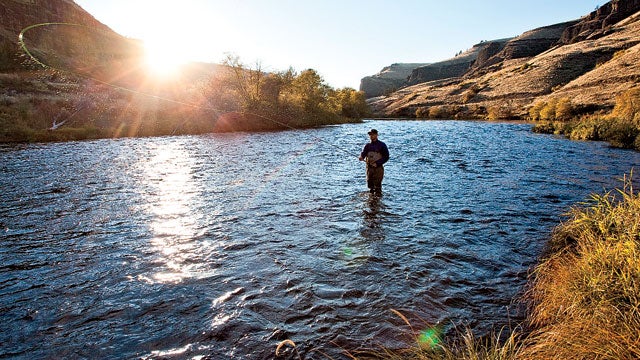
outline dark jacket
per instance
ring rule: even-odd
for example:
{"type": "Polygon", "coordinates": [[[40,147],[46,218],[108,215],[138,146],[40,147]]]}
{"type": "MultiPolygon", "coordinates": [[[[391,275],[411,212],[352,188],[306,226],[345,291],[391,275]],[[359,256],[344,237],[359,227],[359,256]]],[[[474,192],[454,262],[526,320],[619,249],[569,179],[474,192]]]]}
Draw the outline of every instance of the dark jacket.
{"type": "Polygon", "coordinates": [[[376,140],[365,145],[361,155],[363,158],[367,157],[369,152],[376,152],[380,154],[381,158],[375,162],[377,166],[381,166],[389,160],[389,152],[387,147],[385,143],[379,140],[376,140]]]}

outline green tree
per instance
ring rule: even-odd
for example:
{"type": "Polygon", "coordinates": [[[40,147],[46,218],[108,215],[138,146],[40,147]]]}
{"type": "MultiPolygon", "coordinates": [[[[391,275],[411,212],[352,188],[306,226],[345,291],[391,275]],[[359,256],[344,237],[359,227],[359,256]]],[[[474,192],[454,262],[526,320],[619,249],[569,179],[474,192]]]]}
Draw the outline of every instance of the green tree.
{"type": "Polygon", "coordinates": [[[352,88],[344,88],[336,91],[334,95],[337,99],[340,109],[341,115],[353,119],[360,119],[369,115],[369,111],[364,92],[356,90],[352,88]]]}
{"type": "Polygon", "coordinates": [[[302,106],[305,111],[313,113],[328,105],[328,96],[330,88],[316,71],[312,69],[307,69],[302,72],[294,79],[292,84],[293,90],[293,98],[302,106]]]}
{"type": "Polygon", "coordinates": [[[263,81],[261,84],[261,88],[259,94],[260,96],[259,101],[266,104],[270,107],[279,108],[282,101],[282,94],[291,88],[293,81],[296,77],[296,73],[292,67],[287,70],[282,72],[270,73],[265,76],[263,81]]]}

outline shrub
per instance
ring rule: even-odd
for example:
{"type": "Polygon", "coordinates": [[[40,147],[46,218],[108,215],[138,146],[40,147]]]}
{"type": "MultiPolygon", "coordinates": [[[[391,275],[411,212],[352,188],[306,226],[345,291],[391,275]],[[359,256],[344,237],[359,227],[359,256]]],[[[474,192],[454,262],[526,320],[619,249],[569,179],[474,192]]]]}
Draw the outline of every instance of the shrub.
{"type": "MultiPolygon", "coordinates": [[[[465,107],[458,105],[437,105],[428,108],[428,118],[435,119],[453,119],[458,117],[458,115],[465,111],[465,107]]],[[[421,111],[426,111],[425,109],[421,111]]]]}
{"type": "Polygon", "coordinates": [[[510,119],[514,116],[510,107],[506,105],[495,105],[490,107],[487,110],[487,119],[489,120],[493,120],[510,119]]]}
{"type": "Polygon", "coordinates": [[[524,72],[534,67],[534,65],[530,63],[526,62],[528,63],[525,63],[521,66],[519,67],[517,71],[520,72],[524,72]]]}
{"type": "Polygon", "coordinates": [[[462,98],[462,103],[466,103],[473,99],[480,91],[481,90],[479,84],[475,84],[472,86],[463,93],[462,98]]]}
{"type": "Polygon", "coordinates": [[[573,112],[573,107],[570,99],[565,97],[558,100],[555,106],[555,119],[559,120],[563,120],[563,121],[571,119],[573,112]]]}
{"type": "Polygon", "coordinates": [[[616,103],[611,115],[618,118],[628,121],[633,121],[636,125],[640,125],[640,87],[636,87],[629,90],[619,95],[616,99],[616,103]]]}
{"type": "Polygon", "coordinates": [[[623,121],[610,121],[609,126],[604,134],[603,138],[610,142],[612,146],[617,147],[630,149],[635,147],[636,140],[640,134],[640,128],[630,121],[623,121]]]}
{"type": "Polygon", "coordinates": [[[542,123],[539,123],[534,125],[532,129],[533,133],[549,134],[553,134],[554,133],[556,128],[555,129],[554,123],[550,122],[546,122],[542,123]]]}
{"type": "Polygon", "coordinates": [[[599,141],[604,140],[605,136],[603,135],[606,133],[609,126],[609,122],[606,118],[591,116],[583,118],[579,121],[564,129],[563,133],[573,140],[586,140],[599,141]]]}
{"type": "Polygon", "coordinates": [[[529,116],[530,120],[541,120],[540,116],[540,112],[543,107],[546,106],[544,102],[541,101],[536,103],[529,109],[529,116]]]}
{"type": "Polygon", "coordinates": [[[552,98],[544,105],[540,111],[540,119],[545,120],[555,120],[556,110],[555,112],[557,102],[558,100],[554,98],[552,98]]]}
{"type": "Polygon", "coordinates": [[[429,108],[429,118],[439,119],[441,118],[445,118],[447,114],[445,110],[445,107],[441,105],[437,105],[429,108]]]}
{"type": "Polygon", "coordinates": [[[620,57],[625,55],[627,51],[625,50],[627,49],[621,49],[623,50],[619,50],[614,53],[612,59],[616,59],[620,57]]]}
{"type": "Polygon", "coordinates": [[[546,120],[550,121],[557,120],[566,121],[571,119],[574,114],[574,108],[570,99],[565,97],[560,99],[552,98],[547,102],[540,101],[533,105],[529,110],[529,116],[530,120],[546,120]]]}

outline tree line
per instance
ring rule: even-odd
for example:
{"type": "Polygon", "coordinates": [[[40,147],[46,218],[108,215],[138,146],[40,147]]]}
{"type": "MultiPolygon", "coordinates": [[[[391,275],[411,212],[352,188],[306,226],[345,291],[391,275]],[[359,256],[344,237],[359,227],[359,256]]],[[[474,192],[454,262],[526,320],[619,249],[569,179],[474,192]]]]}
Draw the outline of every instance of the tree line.
{"type": "Polygon", "coordinates": [[[223,62],[224,68],[213,76],[205,86],[203,91],[210,105],[233,115],[233,123],[229,124],[224,115],[217,129],[221,131],[234,130],[252,130],[292,128],[300,128],[357,121],[371,114],[366,103],[364,93],[351,88],[333,89],[314,69],[308,69],[298,73],[292,68],[283,71],[265,72],[259,62],[250,67],[242,63],[238,57],[229,55],[223,62]]]}
{"type": "Polygon", "coordinates": [[[350,88],[334,89],[312,68],[297,73],[292,67],[284,71],[265,72],[259,63],[252,68],[242,64],[238,57],[228,56],[213,74],[185,77],[174,82],[153,84],[140,73],[132,73],[126,78],[119,79],[120,83],[111,85],[71,72],[62,73],[53,69],[24,71],[0,76],[0,87],[10,89],[11,94],[0,95],[0,141],[4,142],[77,140],[97,138],[198,134],[213,132],[277,130],[356,122],[370,114],[363,93],[350,88]],[[65,124],[51,129],[56,122],[65,124]]]}

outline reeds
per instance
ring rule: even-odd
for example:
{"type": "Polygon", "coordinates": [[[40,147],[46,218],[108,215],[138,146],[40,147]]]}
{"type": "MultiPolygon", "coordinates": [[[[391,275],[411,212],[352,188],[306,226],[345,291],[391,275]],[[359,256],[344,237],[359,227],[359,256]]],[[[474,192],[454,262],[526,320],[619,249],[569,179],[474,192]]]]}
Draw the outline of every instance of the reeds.
{"type": "Polygon", "coordinates": [[[531,305],[528,321],[537,329],[528,337],[525,359],[569,359],[578,358],[623,359],[640,358],[640,195],[634,193],[631,178],[624,178],[624,189],[593,196],[587,207],[577,207],[570,211],[570,219],[555,230],[550,241],[548,256],[536,267],[532,285],[526,297],[531,305]]]}

